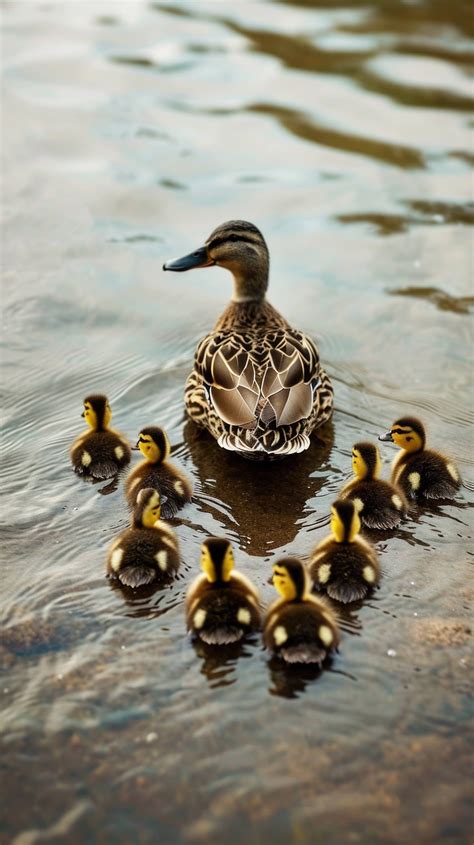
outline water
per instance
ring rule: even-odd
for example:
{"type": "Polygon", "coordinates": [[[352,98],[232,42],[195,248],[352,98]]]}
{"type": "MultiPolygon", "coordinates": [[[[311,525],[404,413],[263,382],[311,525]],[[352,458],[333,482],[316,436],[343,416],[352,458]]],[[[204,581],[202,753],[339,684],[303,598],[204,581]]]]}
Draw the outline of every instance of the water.
{"type": "Polygon", "coordinates": [[[22,845],[39,841],[139,843],[345,843],[463,843],[469,841],[469,564],[472,559],[471,354],[471,140],[470,15],[468,3],[443,0],[367,2],[139,2],[4,3],[3,167],[5,210],[3,316],[6,338],[2,360],[5,407],[2,674],[4,841],[22,845]],[[343,612],[341,652],[325,672],[284,669],[266,656],[258,639],[220,654],[189,643],[184,630],[183,597],[197,569],[199,543],[210,532],[231,538],[239,566],[271,601],[270,562],[287,550],[304,556],[328,531],[328,507],[348,475],[352,442],[382,433],[397,415],[411,411],[426,420],[431,442],[448,452],[459,465],[465,484],[456,502],[418,511],[393,535],[376,537],[384,574],[380,589],[368,603],[343,612]],[[178,276],[161,273],[162,261],[196,248],[218,223],[240,217],[258,224],[268,241],[272,261],[269,299],[292,323],[314,335],[337,391],[334,419],[305,455],[278,466],[256,466],[226,454],[184,422],[182,392],[197,340],[210,328],[230,297],[230,277],[216,268],[178,276]],[[176,523],[185,562],[173,587],[134,599],[104,580],[105,548],[128,520],[121,488],[108,495],[74,477],[68,465],[67,446],[82,429],[81,399],[98,389],[109,394],[116,426],[133,438],[143,424],[160,423],[168,429],[176,461],[195,480],[196,500],[176,523]]]}

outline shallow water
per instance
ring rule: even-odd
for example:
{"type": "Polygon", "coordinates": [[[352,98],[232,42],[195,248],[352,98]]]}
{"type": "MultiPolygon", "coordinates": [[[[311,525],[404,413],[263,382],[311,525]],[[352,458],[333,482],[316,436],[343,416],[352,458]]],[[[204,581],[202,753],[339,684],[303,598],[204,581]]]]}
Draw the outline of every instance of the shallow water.
{"type": "Polygon", "coordinates": [[[5,209],[2,366],[5,416],[2,647],[4,840],[20,845],[38,842],[242,843],[463,843],[469,841],[469,615],[473,485],[471,442],[472,265],[471,140],[470,12],[467,2],[366,2],[138,2],[4,3],[3,169],[5,209]],[[430,440],[451,454],[461,469],[465,486],[456,502],[414,512],[396,535],[375,537],[384,575],[379,591],[365,604],[343,612],[341,651],[324,672],[285,669],[266,655],[257,639],[219,654],[191,644],[184,632],[183,597],[197,570],[199,544],[210,532],[233,539],[239,566],[271,601],[270,562],[288,550],[304,556],[328,531],[328,507],[349,473],[351,443],[383,432],[397,414],[415,411],[428,423],[430,440]],[[218,222],[239,217],[256,222],[268,240],[272,259],[270,299],[292,323],[314,335],[337,391],[334,421],[317,435],[309,452],[279,465],[257,466],[226,454],[184,422],[182,394],[196,342],[210,328],[230,297],[230,279],[217,268],[179,276],[161,273],[162,261],[198,246],[218,222]],[[96,389],[109,394],[117,427],[133,438],[143,424],[160,423],[168,429],[176,460],[194,480],[197,498],[175,523],[185,562],[173,587],[138,598],[122,593],[104,580],[105,547],[128,520],[121,488],[108,494],[75,478],[68,465],[67,448],[81,428],[82,398],[96,389]]]}

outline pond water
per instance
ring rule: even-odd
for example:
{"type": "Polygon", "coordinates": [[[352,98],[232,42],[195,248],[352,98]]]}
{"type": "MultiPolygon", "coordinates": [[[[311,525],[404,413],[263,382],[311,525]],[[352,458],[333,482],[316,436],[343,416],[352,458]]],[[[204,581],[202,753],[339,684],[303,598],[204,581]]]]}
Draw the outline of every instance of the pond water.
{"type": "MultiPolygon", "coordinates": [[[[469,564],[472,560],[472,310],[471,91],[470,4],[454,0],[335,0],[84,2],[4,2],[3,172],[5,211],[2,368],[5,412],[2,646],[4,842],[131,843],[308,843],[469,843],[470,811],[469,564]],[[271,562],[288,551],[305,556],[328,531],[329,506],[349,474],[351,443],[383,433],[396,416],[410,411],[424,418],[431,442],[451,455],[463,474],[464,486],[456,502],[415,510],[396,534],[375,536],[384,576],[371,600],[341,613],[341,651],[324,671],[287,670],[266,655],[258,638],[218,654],[191,643],[185,634],[183,598],[198,568],[200,542],[211,533],[233,540],[238,566],[256,582],[266,603],[272,599],[271,562]],[[217,268],[180,275],[162,273],[163,261],[199,246],[215,225],[232,218],[249,219],[263,230],[271,252],[270,301],[296,326],[314,335],[335,388],[335,415],[305,455],[265,467],[222,452],[184,420],[182,394],[196,343],[214,323],[231,296],[230,276],[217,268]],[[143,424],[161,423],[169,432],[175,461],[194,479],[196,498],[175,523],[185,561],[178,581],[165,590],[134,598],[113,588],[104,578],[105,548],[129,520],[121,486],[110,494],[73,476],[67,447],[82,429],[82,399],[92,390],[108,393],[117,427],[133,439],[143,424]]],[[[382,445],[386,474],[395,447],[382,445]]]]}

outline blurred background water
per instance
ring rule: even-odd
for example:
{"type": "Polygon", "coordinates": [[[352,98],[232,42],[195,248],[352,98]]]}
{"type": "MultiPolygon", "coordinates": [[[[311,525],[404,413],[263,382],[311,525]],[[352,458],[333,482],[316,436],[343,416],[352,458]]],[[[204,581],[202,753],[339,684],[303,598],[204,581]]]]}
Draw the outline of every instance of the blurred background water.
{"type": "Polygon", "coordinates": [[[16,2],[3,2],[2,164],[4,209],[2,371],[4,390],[2,645],[4,842],[132,843],[385,843],[468,843],[470,823],[469,575],[472,552],[472,289],[472,8],[460,0],[238,0],[16,2]],[[290,550],[304,556],[328,531],[328,507],[350,472],[350,445],[361,437],[374,437],[406,411],[425,419],[431,443],[447,451],[459,465],[465,485],[456,502],[416,511],[395,535],[376,537],[384,575],[380,590],[366,604],[343,613],[341,652],[325,672],[284,669],[266,656],[258,639],[219,654],[191,644],[184,632],[183,596],[197,569],[200,541],[211,532],[232,538],[239,567],[256,581],[266,602],[273,598],[270,561],[290,550]],[[313,334],[337,391],[334,419],[304,456],[264,468],[223,453],[184,421],[182,395],[196,342],[210,328],[230,297],[230,276],[216,268],[179,276],[161,273],[163,260],[197,248],[216,225],[230,218],[249,219],[262,229],[272,254],[270,300],[293,324],[313,334]],[[176,460],[195,481],[196,500],[175,523],[185,562],[174,586],[139,597],[123,594],[104,580],[105,547],[128,520],[121,487],[109,494],[74,477],[68,463],[67,447],[82,427],[82,397],[99,389],[110,396],[116,426],[133,439],[144,423],[167,427],[176,460]]]}

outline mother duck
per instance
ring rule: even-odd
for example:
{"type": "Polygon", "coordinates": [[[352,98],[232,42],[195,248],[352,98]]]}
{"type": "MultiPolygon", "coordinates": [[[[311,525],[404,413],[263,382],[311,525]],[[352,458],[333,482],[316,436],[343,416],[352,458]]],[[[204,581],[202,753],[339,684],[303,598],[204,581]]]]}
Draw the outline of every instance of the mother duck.
{"type": "Polygon", "coordinates": [[[251,223],[238,220],[224,223],[215,229],[202,247],[181,258],[166,262],[162,269],[178,272],[217,265],[229,269],[233,276],[234,288],[232,300],[217,322],[212,332],[202,339],[196,350],[193,370],[187,380],[185,390],[185,402],[188,414],[195,423],[209,430],[223,448],[234,451],[247,458],[262,459],[278,458],[304,451],[309,447],[311,432],[330,418],[333,406],[333,391],[329,378],[321,366],[317,349],[313,341],[304,333],[293,328],[265,298],[269,272],[269,255],[266,243],[260,231],[251,223]]]}

